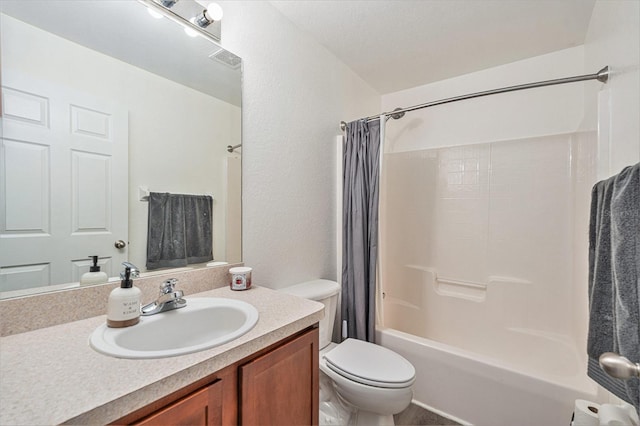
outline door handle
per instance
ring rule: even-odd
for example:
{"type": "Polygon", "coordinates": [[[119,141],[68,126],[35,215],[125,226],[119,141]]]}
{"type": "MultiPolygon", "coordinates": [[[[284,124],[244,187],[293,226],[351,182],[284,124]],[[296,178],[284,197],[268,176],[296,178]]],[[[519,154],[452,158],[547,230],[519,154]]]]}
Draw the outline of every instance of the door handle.
{"type": "Polygon", "coordinates": [[[640,377],[640,363],[634,363],[625,357],[613,352],[606,352],[599,356],[600,367],[611,377],[622,379],[627,379],[635,377],[640,377]]]}
{"type": "Polygon", "coordinates": [[[125,248],[126,244],[126,242],[122,240],[117,240],[114,244],[115,248],[120,249],[121,249],[125,248]]]}

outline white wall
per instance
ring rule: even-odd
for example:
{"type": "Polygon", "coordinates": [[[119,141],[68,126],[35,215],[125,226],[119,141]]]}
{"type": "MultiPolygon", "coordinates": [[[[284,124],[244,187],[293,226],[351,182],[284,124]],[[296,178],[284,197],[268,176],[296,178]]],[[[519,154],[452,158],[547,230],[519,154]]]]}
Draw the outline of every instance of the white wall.
{"type": "Polygon", "coordinates": [[[329,52],[296,27],[267,2],[257,1],[220,2],[225,12],[222,28],[222,46],[243,58],[243,252],[245,264],[254,268],[254,279],[257,284],[277,288],[314,278],[336,279],[335,244],[335,136],[340,133],[339,121],[348,121],[378,112],[380,96],[329,52]]]}
{"type": "MultiPolygon", "coordinates": [[[[617,173],[626,166],[640,161],[640,3],[636,0],[598,0],[595,5],[585,43],[585,66],[591,69],[609,65],[611,77],[604,91],[600,94],[598,103],[585,103],[585,119],[583,125],[586,129],[598,129],[599,158],[598,156],[599,177],[603,179],[617,173]]],[[[593,91],[593,87],[586,86],[586,95],[593,91]]]]}
{"type": "Polygon", "coordinates": [[[138,186],[147,186],[150,191],[199,194],[206,193],[214,195],[214,259],[225,260],[225,238],[226,146],[240,140],[239,127],[240,108],[66,40],[3,15],[3,35],[9,40],[21,40],[21,44],[3,43],[3,67],[82,92],[93,97],[118,103],[128,110],[129,122],[129,261],[143,269],[146,262],[146,251],[148,203],[139,201],[138,186]]]}

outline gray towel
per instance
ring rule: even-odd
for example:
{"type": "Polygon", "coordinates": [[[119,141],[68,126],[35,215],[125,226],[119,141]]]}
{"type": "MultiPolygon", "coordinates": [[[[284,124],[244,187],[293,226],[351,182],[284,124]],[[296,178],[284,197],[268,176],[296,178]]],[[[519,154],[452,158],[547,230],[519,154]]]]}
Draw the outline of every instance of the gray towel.
{"type": "Polygon", "coordinates": [[[208,196],[161,193],[150,192],[149,199],[147,250],[147,259],[146,266],[148,270],[166,267],[181,267],[194,263],[200,263],[213,260],[212,251],[212,197],[208,196]]]}
{"type": "Polygon", "coordinates": [[[598,358],[603,352],[614,352],[626,357],[634,363],[640,362],[640,163],[628,167],[612,178],[597,183],[592,190],[589,242],[589,329],[587,351],[589,356],[588,375],[598,383],[622,399],[632,404],[640,411],[640,379],[634,378],[627,380],[616,379],[609,376],[599,367],[598,358]]]}

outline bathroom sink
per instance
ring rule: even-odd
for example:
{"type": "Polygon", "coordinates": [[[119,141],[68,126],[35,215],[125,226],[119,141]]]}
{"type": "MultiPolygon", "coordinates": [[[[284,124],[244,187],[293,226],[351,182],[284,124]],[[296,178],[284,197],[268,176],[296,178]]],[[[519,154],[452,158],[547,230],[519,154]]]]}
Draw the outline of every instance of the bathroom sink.
{"type": "Polygon", "coordinates": [[[186,307],[149,316],[142,316],[138,325],[122,328],[109,328],[104,324],[98,327],[90,336],[90,346],[98,352],[119,358],[142,359],[171,357],[195,352],[215,347],[231,341],[243,335],[253,328],[258,319],[258,312],[255,307],[243,301],[221,298],[188,298],[186,307]]]}

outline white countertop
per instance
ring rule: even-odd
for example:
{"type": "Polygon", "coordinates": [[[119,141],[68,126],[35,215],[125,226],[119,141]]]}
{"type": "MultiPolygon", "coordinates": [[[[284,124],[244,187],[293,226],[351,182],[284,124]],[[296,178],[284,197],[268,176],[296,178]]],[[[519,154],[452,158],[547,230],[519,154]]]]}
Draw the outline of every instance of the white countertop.
{"type": "Polygon", "coordinates": [[[83,424],[108,423],[163,397],[318,322],[325,315],[322,304],[268,289],[255,286],[247,291],[232,291],[227,288],[221,288],[185,297],[220,297],[243,300],[255,306],[261,316],[253,329],[236,340],[212,349],[171,358],[140,360],[119,359],[97,353],[88,344],[89,335],[107,319],[104,315],[83,320],[0,338],[0,425],[39,425],[69,423],[83,424]]]}

